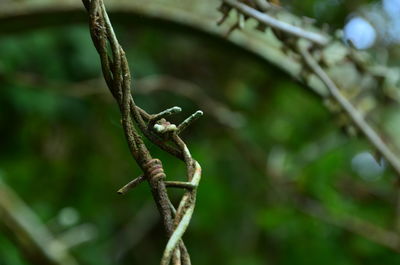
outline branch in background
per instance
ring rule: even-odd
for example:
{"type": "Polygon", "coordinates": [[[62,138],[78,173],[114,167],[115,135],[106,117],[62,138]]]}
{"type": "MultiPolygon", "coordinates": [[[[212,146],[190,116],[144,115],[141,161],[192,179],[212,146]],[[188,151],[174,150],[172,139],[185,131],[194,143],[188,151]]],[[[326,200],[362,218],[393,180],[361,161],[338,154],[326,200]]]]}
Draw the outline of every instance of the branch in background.
{"type": "MultiPolygon", "coordinates": [[[[303,38],[308,40],[319,45],[323,46],[329,44],[330,38],[326,36],[316,32],[308,31],[304,29],[282,21],[271,16],[265,13],[259,11],[247,5],[236,0],[223,0],[223,3],[237,10],[241,13],[247,17],[251,17],[255,19],[264,26],[267,26],[286,33],[287,34],[298,37],[299,38],[303,38]]],[[[264,9],[266,8],[264,5],[264,9]]]]}
{"type": "Polygon", "coordinates": [[[68,248],[74,248],[82,244],[93,240],[97,235],[97,231],[96,227],[92,224],[83,224],[73,227],[57,236],[59,237],[57,238],[68,248]]]}
{"type": "MultiPolygon", "coordinates": [[[[125,53],[117,39],[102,0],[82,0],[89,15],[89,28],[94,45],[100,56],[104,78],[109,90],[118,104],[121,113],[124,132],[131,153],[137,163],[144,173],[144,177],[149,184],[157,207],[162,218],[168,241],[160,265],[167,265],[171,262],[175,265],[187,265],[191,264],[189,255],[183,242],[182,237],[190,222],[195,206],[197,189],[201,176],[201,168],[198,162],[193,159],[186,145],[180,137],[179,133],[201,115],[201,110],[197,112],[177,126],[168,122],[165,118],[179,111],[178,107],[171,108],[158,114],[152,115],[137,106],[132,96],[131,85],[131,75],[125,53]],[[184,193],[177,210],[175,210],[169,198],[164,180],[166,177],[161,160],[152,157],[140,134],[144,135],[151,141],[164,150],[182,160],[186,165],[186,173],[187,181],[194,187],[184,193]]],[[[142,182],[142,176],[122,188],[122,193],[142,182]]]]}
{"type": "Polygon", "coordinates": [[[391,249],[396,252],[400,253],[400,236],[394,231],[390,231],[373,224],[349,214],[339,216],[331,214],[318,203],[312,200],[303,198],[301,198],[292,201],[296,208],[302,212],[307,214],[326,223],[331,224],[368,239],[373,242],[391,249]],[[300,200],[303,203],[299,203],[300,200]]]}
{"type": "MultiPolygon", "coordinates": [[[[296,47],[291,46],[290,42],[282,45],[287,45],[289,50],[300,53],[301,58],[303,58],[305,65],[311,69],[327,88],[330,94],[338,103],[345,113],[350,117],[353,122],[363,133],[369,141],[389,163],[396,173],[396,175],[400,177],[400,160],[390,149],[375,130],[366,122],[362,115],[341,93],[339,89],[328,75],[308,51],[312,46],[312,44],[306,41],[308,38],[299,34],[284,29],[276,24],[267,24],[281,33],[286,34],[288,38],[294,38],[297,42],[296,47]]],[[[251,16],[256,19],[259,23],[266,23],[263,18],[268,15],[264,14],[262,17],[257,10],[249,6],[234,0],[223,0],[223,4],[228,4],[233,8],[247,16],[251,16]],[[258,14],[257,16],[253,14],[258,14]]],[[[312,47],[316,50],[321,54],[323,51],[319,47],[312,47]]],[[[325,44],[328,44],[328,40],[325,44]]]]}
{"type": "MultiPolygon", "coordinates": [[[[341,93],[339,89],[336,85],[309,52],[307,43],[298,41],[298,49],[304,60],[308,66],[323,82],[329,90],[332,96],[339,104],[369,141],[389,163],[396,173],[397,177],[400,177],[400,162],[398,158],[389,148],[386,144],[369,124],[367,123],[363,117],[341,93]]],[[[381,239],[388,246],[400,252],[400,241],[398,238],[395,240],[391,240],[390,237],[386,236],[382,233],[378,233],[382,237],[378,237],[377,240],[381,239]]],[[[396,206],[396,212],[395,229],[400,235],[400,194],[397,181],[395,189],[396,188],[398,195],[396,206]]],[[[369,229],[363,232],[368,235],[369,229]]]]}
{"type": "Polygon", "coordinates": [[[38,265],[76,265],[77,263],[73,257],[69,253],[68,248],[64,243],[54,237],[41,222],[32,210],[20,199],[16,193],[3,182],[0,179],[0,219],[3,224],[10,235],[20,248],[30,263],[38,265]]]}

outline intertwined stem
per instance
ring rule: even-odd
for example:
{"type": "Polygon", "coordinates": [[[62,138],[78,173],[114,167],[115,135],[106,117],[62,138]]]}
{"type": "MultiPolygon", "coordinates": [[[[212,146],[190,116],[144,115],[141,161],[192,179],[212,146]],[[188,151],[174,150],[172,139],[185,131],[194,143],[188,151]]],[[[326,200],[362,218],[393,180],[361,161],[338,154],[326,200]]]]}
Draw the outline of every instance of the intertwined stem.
{"type": "Polygon", "coordinates": [[[153,196],[162,219],[167,236],[169,240],[161,261],[161,265],[167,265],[172,261],[174,265],[181,264],[186,265],[191,264],[189,255],[183,242],[182,237],[191,219],[195,205],[197,188],[201,175],[200,165],[192,157],[186,145],[179,136],[180,132],[203,114],[200,110],[177,126],[172,124],[165,120],[166,117],[180,111],[178,107],[171,108],[158,114],[152,115],[137,106],[133,99],[131,92],[131,75],[125,54],[117,39],[102,0],[82,0],[89,15],[89,23],[92,40],[100,56],[102,67],[103,75],[109,89],[119,106],[122,118],[122,124],[131,154],[145,174],[132,181],[118,191],[123,194],[145,180],[149,183],[153,196]],[[185,185],[193,187],[184,194],[177,210],[173,206],[168,196],[166,185],[164,181],[166,177],[161,161],[152,157],[141,137],[139,131],[159,147],[180,159],[186,164],[188,181],[185,185]]]}

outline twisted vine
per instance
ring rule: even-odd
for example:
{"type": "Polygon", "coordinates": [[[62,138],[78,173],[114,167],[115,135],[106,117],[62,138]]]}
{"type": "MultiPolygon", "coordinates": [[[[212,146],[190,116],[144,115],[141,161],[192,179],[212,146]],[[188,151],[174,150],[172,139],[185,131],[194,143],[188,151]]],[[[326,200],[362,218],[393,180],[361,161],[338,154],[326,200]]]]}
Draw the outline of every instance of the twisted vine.
{"type": "Polygon", "coordinates": [[[150,114],[136,105],[131,92],[131,74],[125,53],[118,41],[107,13],[103,0],[82,0],[89,15],[89,23],[90,33],[95,47],[100,57],[104,79],[111,93],[118,104],[122,117],[121,121],[130,152],[144,173],[123,187],[117,192],[124,194],[144,181],[149,183],[155,203],[162,218],[168,241],[161,260],[161,265],[178,264],[187,265],[191,264],[190,257],[183,241],[182,237],[190,222],[195,206],[197,189],[201,176],[201,168],[198,162],[193,159],[184,141],[178,135],[204,113],[199,110],[177,126],[167,121],[167,117],[181,111],[180,107],[174,107],[156,114],[150,114]],[[186,166],[186,172],[187,182],[165,182],[166,177],[161,160],[153,158],[145,144],[140,133],[161,148],[184,162],[186,166]],[[167,192],[167,186],[186,189],[177,209],[172,205],[167,192]]]}

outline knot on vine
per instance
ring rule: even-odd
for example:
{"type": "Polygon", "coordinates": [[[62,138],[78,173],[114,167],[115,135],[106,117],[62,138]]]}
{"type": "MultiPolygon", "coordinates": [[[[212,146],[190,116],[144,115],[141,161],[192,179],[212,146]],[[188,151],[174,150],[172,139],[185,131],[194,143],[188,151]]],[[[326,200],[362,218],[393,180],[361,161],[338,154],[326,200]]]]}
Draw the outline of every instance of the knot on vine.
{"type": "Polygon", "coordinates": [[[151,159],[144,165],[144,169],[146,173],[147,178],[150,180],[154,180],[165,179],[166,177],[166,175],[163,168],[162,163],[159,159],[151,159]]]}

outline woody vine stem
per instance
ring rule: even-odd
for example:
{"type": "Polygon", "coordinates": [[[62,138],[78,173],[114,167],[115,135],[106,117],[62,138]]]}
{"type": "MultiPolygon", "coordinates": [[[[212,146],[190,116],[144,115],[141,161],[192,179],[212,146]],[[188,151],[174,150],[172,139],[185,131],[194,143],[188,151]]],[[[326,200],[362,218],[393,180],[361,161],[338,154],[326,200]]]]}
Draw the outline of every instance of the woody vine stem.
{"type": "Polygon", "coordinates": [[[196,200],[196,192],[201,176],[201,168],[198,162],[193,159],[184,141],[178,135],[204,113],[199,110],[177,126],[167,121],[167,117],[181,111],[180,107],[173,107],[156,114],[150,114],[136,105],[131,93],[131,75],[125,54],[115,34],[106,10],[103,0],[82,0],[89,15],[89,21],[90,33],[95,47],[100,57],[104,79],[109,89],[119,106],[122,118],[121,120],[130,151],[135,160],[143,171],[143,175],[133,180],[119,190],[119,193],[124,194],[141,183],[147,181],[150,186],[155,203],[162,218],[168,241],[161,260],[161,265],[167,265],[171,263],[175,265],[187,265],[191,264],[189,255],[184,243],[182,237],[188,226],[192,216],[196,200]],[[187,182],[165,181],[166,176],[164,172],[162,163],[159,159],[153,158],[143,140],[141,134],[142,134],[159,147],[186,163],[186,172],[187,182]],[[177,209],[172,205],[167,192],[167,187],[181,188],[186,190],[177,209]]]}

